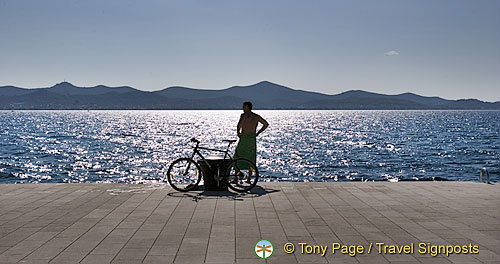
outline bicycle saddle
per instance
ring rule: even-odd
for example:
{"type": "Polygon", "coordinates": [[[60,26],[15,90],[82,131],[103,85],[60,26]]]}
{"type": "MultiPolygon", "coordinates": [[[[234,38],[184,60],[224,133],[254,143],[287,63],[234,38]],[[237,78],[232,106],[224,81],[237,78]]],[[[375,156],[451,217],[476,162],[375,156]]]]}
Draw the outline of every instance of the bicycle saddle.
{"type": "Polygon", "coordinates": [[[230,140],[226,139],[222,141],[227,142],[233,143],[237,141],[238,140],[230,140]]]}

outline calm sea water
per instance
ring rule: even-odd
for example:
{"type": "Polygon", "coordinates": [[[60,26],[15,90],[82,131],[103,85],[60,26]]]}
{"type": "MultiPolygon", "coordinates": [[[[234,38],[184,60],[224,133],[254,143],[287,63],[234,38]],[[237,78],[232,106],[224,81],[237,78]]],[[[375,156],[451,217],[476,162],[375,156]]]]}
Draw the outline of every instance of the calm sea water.
{"type": "MultiPolygon", "coordinates": [[[[255,111],[269,121],[270,127],[258,139],[258,164],[263,181],[290,181],[409,180],[466,180],[477,181],[480,168],[487,167],[494,182],[499,182],[500,146],[500,111],[255,111]]],[[[0,183],[63,182],[106,182],[139,183],[154,182],[162,178],[169,163],[177,158],[189,155],[192,151],[189,139],[194,136],[201,140],[203,145],[224,148],[223,139],[235,139],[236,125],[241,111],[0,111],[0,183]]]]}

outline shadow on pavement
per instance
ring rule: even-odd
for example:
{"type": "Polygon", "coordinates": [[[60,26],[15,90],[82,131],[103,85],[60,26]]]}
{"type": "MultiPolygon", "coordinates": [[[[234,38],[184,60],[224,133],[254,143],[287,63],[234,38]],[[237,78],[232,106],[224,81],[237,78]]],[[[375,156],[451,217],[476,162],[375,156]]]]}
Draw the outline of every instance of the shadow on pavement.
{"type": "Polygon", "coordinates": [[[176,197],[191,197],[195,201],[205,199],[225,197],[234,200],[242,200],[246,198],[251,198],[266,195],[270,193],[278,192],[281,190],[275,189],[270,189],[272,188],[265,189],[262,187],[257,185],[249,192],[243,193],[239,193],[228,191],[218,191],[204,190],[204,186],[200,186],[198,190],[184,193],[182,192],[171,192],[166,195],[176,197]]]}

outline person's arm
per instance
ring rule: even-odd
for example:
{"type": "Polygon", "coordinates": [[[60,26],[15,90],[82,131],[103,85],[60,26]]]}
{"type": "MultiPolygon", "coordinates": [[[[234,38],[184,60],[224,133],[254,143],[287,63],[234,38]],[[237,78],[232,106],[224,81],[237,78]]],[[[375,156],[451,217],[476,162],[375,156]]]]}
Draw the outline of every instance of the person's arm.
{"type": "Polygon", "coordinates": [[[241,134],[240,130],[241,132],[241,127],[242,115],[240,115],[240,118],[237,125],[237,135],[239,138],[241,134]]]}
{"type": "Polygon", "coordinates": [[[262,126],[258,132],[256,134],[257,136],[265,130],[269,125],[269,123],[259,115],[257,115],[258,117],[258,123],[259,121],[262,125],[262,126]]]}

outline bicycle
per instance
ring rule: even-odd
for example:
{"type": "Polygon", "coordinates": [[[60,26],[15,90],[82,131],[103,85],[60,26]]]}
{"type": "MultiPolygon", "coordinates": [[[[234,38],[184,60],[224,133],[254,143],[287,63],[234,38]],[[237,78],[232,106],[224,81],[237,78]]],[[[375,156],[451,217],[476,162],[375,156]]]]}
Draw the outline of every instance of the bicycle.
{"type": "Polygon", "coordinates": [[[232,190],[238,192],[246,192],[252,189],[257,183],[259,175],[258,169],[254,162],[245,158],[238,158],[234,159],[229,152],[229,149],[232,143],[236,142],[236,140],[223,140],[224,142],[228,142],[228,146],[225,150],[209,148],[199,146],[200,142],[197,139],[193,138],[189,141],[196,143],[196,145],[193,149],[193,154],[187,158],[180,158],[171,163],[167,172],[167,178],[168,182],[172,188],[178,191],[183,192],[194,190],[200,183],[203,172],[200,167],[199,162],[204,162],[211,171],[212,167],[202,154],[200,153],[199,149],[220,152],[224,153],[224,161],[228,157],[231,163],[227,168],[225,172],[221,174],[220,170],[213,174],[215,179],[219,183],[222,181],[227,181],[228,187],[232,190]],[[197,155],[201,158],[198,162],[194,160],[195,155],[197,155]]]}

